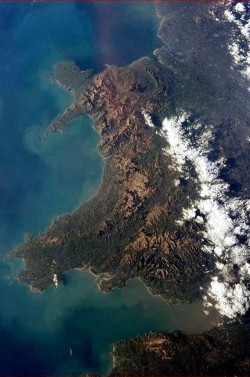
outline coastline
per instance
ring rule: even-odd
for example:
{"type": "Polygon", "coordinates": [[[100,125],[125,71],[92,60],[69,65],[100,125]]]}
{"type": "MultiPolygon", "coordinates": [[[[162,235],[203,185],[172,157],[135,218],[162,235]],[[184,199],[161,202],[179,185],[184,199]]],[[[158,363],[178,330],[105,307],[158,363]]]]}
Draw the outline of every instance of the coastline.
{"type": "MultiPolygon", "coordinates": [[[[57,125],[63,120],[63,116],[70,108],[72,112],[70,119],[71,120],[86,113],[92,122],[91,126],[101,138],[98,144],[97,149],[103,160],[103,172],[100,185],[92,196],[85,202],[80,203],[68,216],[78,224],[78,217],[85,216],[85,208],[91,203],[93,206],[95,199],[99,198],[99,204],[102,204],[100,196],[104,194],[104,191],[110,190],[110,197],[118,188],[118,181],[120,190],[124,190],[124,198],[123,202],[114,204],[115,211],[107,209],[105,215],[99,223],[95,225],[98,232],[93,234],[96,243],[93,246],[96,252],[98,261],[94,267],[96,271],[104,271],[96,277],[99,290],[101,287],[101,283],[110,281],[117,276],[117,280],[112,282],[108,288],[111,289],[116,285],[123,284],[131,278],[140,278],[152,295],[155,282],[157,282],[156,287],[159,292],[163,292],[165,287],[163,287],[162,278],[168,276],[172,261],[165,266],[165,254],[162,253],[160,261],[155,262],[156,267],[159,263],[159,273],[157,277],[151,278],[152,286],[144,282],[143,276],[146,276],[143,266],[141,275],[137,272],[138,266],[138,262],[142,267],[145,260],[137,262],[135,254],[132,249],[138,247],[136,236],[138,236],[138,242],[152,244],[147,240],[150,238],[143,228],[138,227],[136,215],[141,221],[142,225],[152,208],[156,213],[156,222],[158,214],[151,203],[155,200],[154,195],[156,191],[156,185],[157,179],[162,179],[162,175],[161,168],[165,174],[169,174],[168,186],[165,184],[164,188],[171,186],[173,175],[168,170],[167,161],[159,163],[155,160],[157,155],[156,146],[162,148],[161,144],[162,140],[157,140],[153,130],[150,131],[142,118],[141,109],[146,109],[149,114],[165,113],[162,109],[162,102],[167,102],[169,99],[170,104],[168,89],[172,87],[164,75],[169,72],[148,57],[142,57],[132,63],[127,67],[118,68],[114,66],[108,66],[106,70],[100,74],[93,77],[93,81],[87,89],[82,93],[80,101],[74,104],[64,112],[62,116],[57,119],[58,123],[50,131],[58,131],[57,125]],[[128,216],[134,217],[134,227],[128,237],[123,240],[120,244],[124,246],[124,252],[125,256],[119,255],[115,248],[119,248],[119,244],[115,244],[115,246],[110,252],[114,254],[114,258],[117,256],[125,264],[124,270],[120,270],[120,274],[112,274],[109,270],[105,263],[109,265],[111,272],[115,269],[109,255],[108,262],[104,263],[99,254],[97,245],[101,244],[105,252],[106,247],[102,244],[106,242],[109,244],[110,237],[114,236],[116,243],[119,235],[115,234],[116,221],[120,225],[122,216],[125,224],[128,216]],[[131,173],[130,169],[132,160],[138,159],[138,151],[133,150],[131,161],[128,158],[127,147],[132,149],[138,139],[143,137],[141,132],[142,128],[145,135],[145,142],[149,145],[140,146],[142,156],[155,164],[159,170],[159,174],[153,177],[152,170],[144,172],[148,168],[146,165],[142,167],[138,164],[131,173]],[[113,170],[117,172],[117,176],[108,179],[113,179],[112,186],[104,180],[106,168],[111,167],[107,162],[108,158],[111,163],[117,162],[113,170]],[[128,270],[129,263],[135,264],[135,272],[131,274],[128,270]],[[114,94],[118,96],[120,102],[113,109],[114,94]],[[129,197],[132,204],[132,208],[127,209],[124,203],[128,202],[129,197]],[[156,155],[145,155],[151,147],[156,155]],[[144,207],[148,205],[148,199],[147,194],[151,195],[147,214],[144,207]],[[126,169],[123,170],[122,162],[125,160],[127,163],[126,169]],[[140,208],[140,194],[142,198],[143,205],[140,208]],[[148,185],[152,192],[148,194],[148,185]],[[125,149],[121,151],[118,150],[121,146],[125,149]],[[134,185],[131,195],[131,184],[134,185]],[[155,183],[150,187],[151,180],[155,183]],[[132,112],[133,118],[128,118],[132,112]],[[151,97],[156,101],[152,103],[151,97]],[[127,124],[123,121],[127,118],[127,124]],[[130,254],[126,255],[128,249],[130,254]],[[160,96],[155,100],[156,95],[160,96]],[[148,72],[151,76],[147,77],[148,72]]],[[[200,247],[201,240],[197,239],[197,233],[200,228],[193,223],[188,224],[183,229],[175,227],[174,221],[170,224],[173,229],[174,234],[165,230],[165,221],[169,220],[161,218],[160,226],[164,229],[161,234],[157,234],[158,230],[154,229],[156,236],[154,250],[157,250],[157,245],[163,243],[172,242],[172,237],[176,237],[174,240],[177,256],[173,258],[178,267],[174,267],[180,275],[184,283],[183,274],[183,265],[189,269],[190,257],[185,255],[179,265],[178,260],[179,257],[178,246],[182,251],[183,247],[179,244],[180,234],[177,232],[183,232],[185,236],[190,232],[192,236],[189,239],[191,249],[195,246],[195,255],[192,249],[190,252],[193,259],[198,258],[198,250],[200,247]],[[192,243],[196,240],[196,244],[192,243]]],[[[186,205],[182,196],[185,192],[185,197],[191,198],[193,186],[186,192],[183,184],[178,193],[178,188],[174,188],[175,197],[178,208],[167,208],[168,213],[174,218],[175,214],[179,214],[186,205]]],[[[94,252],[89,248],[84,246],[81,239],[79,239],[78,248],[87,255],[94,252]]],[[[56,221],[60,222],[60,217],[55,217],[51,225],[43,232],[45,239],[56,221]]],[[[158,32],[159,39],[163,40],[159,33],[164,18],[156,8],[156,14],[161,20],[158,32]]],[[[187,298],[187,302],[191,302],[197,298],[201,284],[197,284],[196,291],[191,300],[187,298]]],[[[201,263],[201,268],[209,263],[207,255],[204,254],[204,259],[201,263]]],[[[190,272],[187,272],[187,281],[195,279],[190,272]]],[[[169,199],[164,197],[163,206],[169,205],[169,199]]],[[[155,256],[152,248],[152,254],[150,257],[154,260],[155,256]]],[[[76,243],[74,236],[70,242],[74,244],[76,243]]],[[[147,249],[142,246],[144,252],[147,256],[147,249]]],[[[183,282],[182,289],[188,289],[183,282]]],[[[84,263],[89,258],[83,256],[84,263]]],[[[67,118],[63,127],[67,127],[67,118]]],[[[130,227],[126,224],[125,232],[130,227]]],[[[77,234],[82,234],[81,227],[77,234]]],[[[198,278],[203,274],[200,270],[198,278]]],[[[158,293],[161,297],[165,293],[158,293]]],[[[151,234],[151,228],[147,232],[151,234]]],[[[181,299],[176,298],[177,303],[181,299]]],[[[117,193],[122,196],[123,192],[117,193]]],[[[83,235],[84,241],[87,237],[83,235]]],[[[169,250],[169,245],[165,250],[169,250]]],[[[92,216],[91,212],[87,213],[92,216]]],[[[161,191],[159,195],[163,195],[161,191]]],[[[98,208],[94,209],[98,212],[98,208]]],[[[90,264],[94,263],[90,260],[90,264]]]]}
{"type": "MultiPolygon", "coordinates": [[[[169,80],[164,75],[164,68],[161,67],[151,59],[147,58],[141,58],[124,68],[111,67],[95,78],[93,82],[87,90],[82,95],[80,102],[75,105],[69,106],[73,113],[70,116],[70,121],[76,117],[85,113],[89,116],[92,122],[91,127],[102,137],[98,144],[97,149],[103,160],[103,172],[100,184],[93,195],[85,202],[83,202],[70,213],[65,216],[63,215],[54,218],[49,226],[41,233],[29,242],[23,245],[24,250],[28,248],[34,242],[40,242],[40,246],[43,247],[44,243],[52,230],[57,228],[57,224],[61,221],[69,221],[64,217],[72,218],[76,218],[87,211],[90,211],[89,205],[96,206],[95,200],[99,201],[100,205],[104,204],[103,222],[96,225],[101,228],[96,236],[96,242],[102,242],[102,236],[98,234],[102,231],[103,226],[108,238],[110,231],[105,224],[111,215],[116,217],[111,221],[119,221],[120,227],[129,226],[127,216],[136,218],[138,215],[141,219],[141,227],[144,222],[143,218],[144,206],[149,205],[148,212],[152,211],[153,202],[148,204],[148,199],[152,196],[155,202],[155,197],[156,187],[161,187],[162,199],[165,213],[167,209],[165,206],[168,199],[166,196],[165,189],[167,183],[175,184],[163,175],[163,171],[170,175],[167,158],[161,154],[160,159],[160,164],[157,162],[159,150],[159,145],[166,142],[146,124],[143,115],[137,111],[138,107],[145,108],[150,114],[147,103],[155,91],[157,96],[154,100],[154,106],[162,108],[162,89],[164,88],[164,96],[168,95],[166,88],[169,80]],[[103,110],[103,101],[100,97],[100,93],[108,102],[107,107],[111,106],[110,113],[114,111],[118,112],[116,116],[117,124],[112,124],[111,129],[107,126],[110,122],[109,117],[103,110]],[[134,87],[146,86],[147,90],[142,97],[137,90],[130,95],[127,80],[122,79],[122,88],[119,90],[120,80],[120,75],[128,78],[134,87]],[[118,106],[113,111],[113,97],[115,88],[111,89],[110,85],[117,86],[117,90],[121,91],[121,110],[118,106]],[[133,148],[138,137],[145,139],[145,144],[139,146],[139,151],[135,152],[133,148]],[[155,172],[151,170],[147,171],[150,167],[146,161],[145,157],[151,159],[152,163],[156,163],[158,168],[155,172]],[[129,148],[131,157],[131,163],[126,163],[126,172],[123,167],[122,161],[127,159],[127,147],[129,148]],[[121,199],[117,200],[107,195],[107,190],[113,191],[116,190],[121,199]],[[106,195],[106,200],[114,200],[111,208],[106,207],[105,201],[101,196],[106,195]],[[126,209],[127,203],[126,195],[131,195],[132,205],[134,207],[126,209]],[[133,108],[135,112],[131,117],[131,121],[127,120],[125,124],[123,122],[123,116],[128,117],[133,108]],[[123,102],[128,100],[131,101],[131,110],[124,108],[123,102]],[[144,162],[144,166],[140,167],[137,160],[140,155],[144,162]],[[140,196],[139,203],[132,195],[140,196]],[[158,82],[158,75],[161,75],[162,81],[158,82]],[[93,103],[92,107],[88,108],[88,103],[93,103]],[[131,190],[134,185],[134,194],[131,194],[131,190]],[[121,222],[121,216],[126,220],[121,222]],[[125,111],[125,114],[120,114],[121,111],[125,111]],[[148,79],[143,75],[149,75],[148,79]],[[123,149],[119,150],[121,144],[123,149]],[[125,195],[124,200],[121,195],[125,195]],[[128,216],[125,211],[129,211],[128,216]],[[144,172],[140,171],[144,168],[144,172]],[[153,150],[153,155],[150,151],[153,150]],[[116,185],[119,181],[119,186],[116,185]],[[104,83],[107,87],[105,89],[104,83]]],[[[112,285],[122,284],[131,277],[129,272],[121,273],[119,280],[112,285]]],[[[109,271],[107,275],[98,282],[99,286],[102,282],[107,282],[115,276],[109,271]]],[[[134,220],[134,232],[131,228],[131,236],[140,230],[138,220],[134,220]]],[[[56,126],[49,129],[49,132],[57,131],[59,125],[60,130],[60,116],[57,120],[56,126]]],[[[81,243],[84,252],[89,253],[90,251],[88,246],[81,243]]],[[[179,201],[176,208],[174,201],[171,205],[175,212],[181,204],[179,201]]],[[[124,241],[117,244],[117,247],[130,239],[125,237],[124,241]]],[[[177,233],[173,233],[177,243],[179,243],[177,233]]],[[[111,226],[114,228],[114,237],[119,238],[119,234],[115,235],[116,227],[111,226]]],[[[168,233],[164,233],[161,237],[168,237],[168,233]]],[[[72,264],[65,269],[75,268],[72,264]]],[[[59,239],[66,236],[63,232],[59,239]]],[[[63,129],[67,126],[67,122],[64,123],[63,129]]],[[[84,264],[87,261],[83,254],[84,264]]],[[[193,247],[190,238],[190,247],[193,247]]],[[[66,109],[63,114],[68,114],[66,109]]],[[[94,209],[98,214],[98,208],[94,209]]],[[[199,258],[206,258],[203,255],[199,258]]],[[[152,102],[149,107],[153,107],[152,102]]],[[[107,272],[107,267],[103,269],[107,272]]],[[[139,274],[134,274],[135,278],[139,274]]],[[[179,200],[176,196],[175,201],[179,200]]],[[[91,208],[90,216],[93,211],[91,208]]],[[[196,264],[193,268],[197,269],[196,264]]],[[[178,263],[177,257],[175,262],[178,263]]],[[[196,241],[198,249],[199,245],[196,241]]],[[[132,254],[130,258],[134,258],[132,254]]],[[[17,257],[19,252],[17,250],[17,257]]],[[[199,262],[203,265],[202,261],[199,262]]],[[[176,298],[177,301],[181,300],[176,298]]],[[[145,233],[144,237],[147,237],[145,233]]],[[[156,238],[155,242],[158,242],[156,238]]]]}

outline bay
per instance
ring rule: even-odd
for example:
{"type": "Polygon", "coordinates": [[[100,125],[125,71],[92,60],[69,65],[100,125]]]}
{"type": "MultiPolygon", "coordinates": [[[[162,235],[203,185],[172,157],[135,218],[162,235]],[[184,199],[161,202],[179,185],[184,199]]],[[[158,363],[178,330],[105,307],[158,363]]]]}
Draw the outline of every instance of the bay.
{"type": "MultiPolygon", "coordinates": [[[[82,69],[93,68],[97,72],[103,69],[106,64],[126,65],[142,56],[150,54],[161,42],[156,38],[158,25],[153,4],[141,3],[125,3],[121,4],[107,3],[35,3],[0,3],[0,10],[0,90],[0,254],[2,258],[9,250],[22,241],[25,233],[38,233],[48,226],[54,217],[74,210],[83,200],[87,200],[97,190],[102,178],[103,161],[97,150],[98,136],[91,127],[91,122],[86,116],[73,123],[64,135],[56,134],[42,142],[43,131],[51,119],[66,108],[72,100],[69,94],[56,87],[45,77],[52,72],[53,64],[63,60],[75,60],[82,69]]],[[[187,331],[201,331],[210,327],[215,317],[204,315],[200,304],[177,306],[169,306],[158,297],[153,297],[139,280],[130,281],[127,287],[105,294],[98,291],[94,276],[87,272],[73,271],[66,272],[66,286],[50,287],[42,294],[32,293],[28,287],[14,279],[16,274],[24,267],[20,261],[14,260],[9,263],[0,263],[0,376],[13,376],[78,375],[86,372],[107,374],[112,362],[110,351],[113,342],[153,330],[181,329],[187,331]]]]}

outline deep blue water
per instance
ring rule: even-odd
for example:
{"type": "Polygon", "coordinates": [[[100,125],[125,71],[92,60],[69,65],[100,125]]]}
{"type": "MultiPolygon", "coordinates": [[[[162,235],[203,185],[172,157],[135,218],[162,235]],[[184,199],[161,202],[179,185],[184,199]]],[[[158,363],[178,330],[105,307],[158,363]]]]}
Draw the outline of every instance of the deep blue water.
{"type": "MultiPolygon", "coordinates": [[[[97,72],[107,64],[125,65],[140,57],[151,53],[160,43],[157,37],[157,23],[153,4],[132,4],[36,3],[0,3],[0,223],[0,256],[4,257],[7,251],[22,241],[25,233],[36,233],[48,226],[54,216],[71,211],[95,192],[101,182],[103,162],[97,150],[98,137],[93,130],[89,119],[83,118],[74,123],[64,135],[56,134],[42,142],[41,135],[48,122],[71,102],[70,95],[62,91],[46,79],[46,74],[51,73],[53,64],[62,60],[74,60],[83,68],[94,68],[97,72]]],[[[111,361],[109,353],[112,342],[155,329],[181,328],[189,331],[192,327],[192,314],[196,319],[196,329],[209,327],[211,319],[202,315],[200,306],[186,307],[169,307],[161,300],[150,295],[142,284],[137,281],[130,282],[127,288],[113,291],[109,296],[98,292],[92,275],[75,271],[67,273],[67,287],[49,287],[44,294],[31,293],[27,287],[13,279],[20,266],[19,262],[13,261],[8,265],[2,262],[0,266],[0,376],[31,375],[77,375],[88,372],[107,373],[111,361]]]]}

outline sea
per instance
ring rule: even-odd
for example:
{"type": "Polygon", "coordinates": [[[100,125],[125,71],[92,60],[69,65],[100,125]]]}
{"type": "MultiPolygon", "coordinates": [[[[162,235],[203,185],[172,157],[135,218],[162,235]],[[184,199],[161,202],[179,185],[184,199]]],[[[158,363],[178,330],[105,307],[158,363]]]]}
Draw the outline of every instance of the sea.
{"type": "Polygon", "coordinates": [[[140,280],[130,280],[125,288],[115,289],[109,294],[99,292],[94,274],[77,270],[66,272],[66,285],[48,287],[44,293],[35,293],[14,277],[25,267],[20,260],[5,261],[4,257],[10,250],[23,241],[26,234],[37,234],[46,228],[56,216],[71,212],[95,193],[101,182],[103,171],[103,161],[97,149],[99,137],[92,128],[91,120],[85,116],[74,122],[63,135],[57,133],[42,141],[44,129],[52,119],[72,102],[72,96],[52,83],[47,76],[52,73],[54,64],[63,60],[74,60],[82,69],[93,68],[96,73],[103,70],[106,64],[126,65],[143,56],[151,54],[162,43],[157,37],[158,21],[153,3],[122,3],[40,2],[0,2],[0,226],[0,376],[77,376],[87,373],[108,374],[112,364],[111,350],[114,342],[154,330],[160,331],[177,329],[192,332],[202,331],[211,327],[213,323],[213,316],[203,314],[202,304],[170,306],[159,297],[152,296],[140,280]]]}

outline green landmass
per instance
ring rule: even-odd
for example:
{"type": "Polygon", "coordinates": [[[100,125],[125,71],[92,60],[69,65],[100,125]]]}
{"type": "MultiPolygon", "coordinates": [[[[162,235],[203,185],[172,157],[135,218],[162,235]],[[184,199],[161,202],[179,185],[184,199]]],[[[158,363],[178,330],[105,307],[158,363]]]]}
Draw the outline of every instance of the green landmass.
{"type": "MultiPolygon", "coordinates": [[[[222,23],[218,25],[211,15],[212,7],[219,18],[224,5],[207,2],[181,3],[159,3],[156,9],[162,20],[159,33],[164,45],[154,52],[154,56],[143,58],[126,67],[109,66],[101,73],[94,75],[89,70],[82,71],[72,62],[64,62],[56,67],[52,79],[74,94],[74,102],[65,112],[52,121],[45,133],[45,137],[56,131],[66,132],[72,120],[85,114],[92,118],[94,128],[100,137],[99,150],[104,160],[104,170],[102,183],[96,194],[72,213],[55,219],[49,228],[39,235],[32,236],[10,253],[10,257],[19,257],[24,259],[27,268],[19,274],[19,278],[26,282],[34,289],[41,291],[54,282],[55,274],[59,282],[64,280],[63,274],[66,270],[74,268],[90,268],[95,274],[101,274],[99,287],[106,291],[116,287],[122,287],[130,278],[139,277],[155,293],[161,294],[169,303],[192,302],[201,298],[201,287],[205,290],[215,269],[213,257],[203,250],[204,242],[199,233],[203,227],[190,221],[181,226],[175,222],[182,216],[182,209],[198,196],[197,185],[193,178],[183,180],[178,171],[173,170],[171,158],[166,154],[167,143],[158,131],[163,119],[167,116],[179,115],[183,112],[190,114],[193,120],[199,119],[202,127],[212,125],[215,137],[211,142],[211,151],[209,156],[213,161],[223,157],[226,164],[221,177],[230,184],[229,195],[249,198],[250,188],[250,179],[247,173],[250,155],[249,130],[249,91],[240,73],[232,69],[232,61],[227,48],[229,41],[229,25],[222,23]],[[145,114],[152,120],[152,128],[145,119],[145,114]]],[[[250,369],[249,346],[249,324],[243,323],[214,329],[199,335],[186,335],[177,331],[170,333],[151,333],[117,343],[113,348],[114,366],[111,375],[123,376],[170,375],[221,375],[248,374],[250,369]]]]}
{"type": "MultiPolygon", "coordinates": [[[[175,221],[181,214],[182,210],[196,194],[194,183],[182,180],[177,188],[175,181],[180,177],[171,167],[171,161],[164,151],[167,142],[158,134],[157,119],[162,119],[165,114],[172,111],[173,106],[170,93],[172,84],[170,72],[158,63],[146,57],[127,67],[121,68],[110,66],[102,73],[94,76],[73,105],[51,123],[46,131],[46,138],[52,132],[59,130],[63,132],[71,120],[81,115],[86,114],[92,117],[94,128],[100,136],[99,150],[103,157],[105,165],[102,184],[97,193],[88,202],[81,205],[73,214],[60,217],[42,234],[29,238],[11,254],[25,259],[26,269],[18,275],[35,290],[42,290],[53,283],[55,274],[60,282],[64,271],[73,268],[91,268],[94,273],[106,273],[100,284],[100,289],[107,290],[124,285],[129,278],[139,277],[156,293],[160,293],[170,302],[190,302],[200,297],[200,287],[208,276],[203,272],[211,267],[212,263],[211,257],[202,251],[202,243],[194,224],[190,223],[183,227],[178,226],[175,221]],[[154,119],[156,126],[151,128],[145,120],[145,113],[154,119]]],[[[72,69],[73,64],[64,62],[63,69],[55,68],[58,81],[75,74],[79,75],[79,71],[72,69]]]]}
{"type": "Polygon", "coordinates": [[[106,290],[123,286],[129,278],[140,277],[153,292],[163,295],[168,302],[191,302],[201,297],[201,287],[205,287],[214,269],[213,256],[203,251],[204,241],[199,232],[203,227],[190,221],[181,226],[175,222],[182,216],[182,211],[197,195],[198,186],[193,178],[183,179],[178,171],[173,170],[171,158],[166,154],[167,142],[158,132],[162,121],[166,116],[178,115],[184,111],[194,120],[198,119],[203,127],[212,124],[215,138],[211,143],[210,159],[224,158],[225,162],[224,177],[231,185],[230,194],[247,197],[250,190],[250,180],[246,173],[250,154],[249,138],[249,111],[246,105],[249,93],[238,72],[232,72],[231,67],[232,62],[226,47],[228,27],[215,29],[214,21],[210,16],[209,10],[214,4],[182,4],[158,4],[158,13],[162,18],[159,34],[168,48],[164,47],[154,52],[154,57],[145,57],[126,67],[109,66],[101,73],[94,75],[91,70],[82,71],[72,62],[62,62],[55,66],[51,79],[74,94],[74,102],[65,112],[54,119],[45,131],[45,137],[56,131],[66,132],[72,120],[85,114],[92,118],[94,128],[101,138],[98,148],[104,159],[104,172],[101,186],[95,195],[71,214],[56,219],[44,233],[27,238],[24,244],[17,247],[10,255],[24,259],[27,268],[18,275],[34,289],[41,290],[54,283],[55,273],[58,281],[62,281],[64,271],[74,268],[91,268],[96,274],[105,273],[105,277],[100,282],[100,288],[106,290]],[[186,26],[186,35],[191,49],[186,49],[186,40],[183,36],[183,22],[186,26]],[[153,128],[148,124],[144,114],[152,120],[153,128]],[[174,28],[173,33],[167,33],[168,28],[174,28]]]}
{"type": "Polygon", "coordinates": [[[121,341],[113,346],[113,368],[109,376],[217,376],[248,375],[250,368],[250,325],[246,323],[244,324],[236,323],[224,327],[211,329],[201,334],[192,334],[188,335],[178,331],[167,333],[154,332],[134,338],[121,341]]]}

